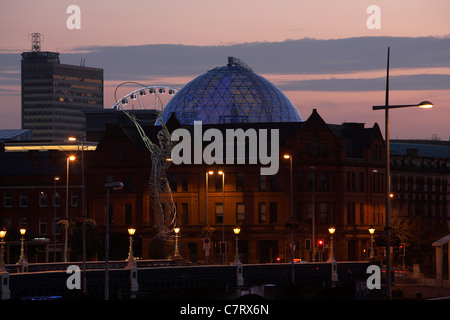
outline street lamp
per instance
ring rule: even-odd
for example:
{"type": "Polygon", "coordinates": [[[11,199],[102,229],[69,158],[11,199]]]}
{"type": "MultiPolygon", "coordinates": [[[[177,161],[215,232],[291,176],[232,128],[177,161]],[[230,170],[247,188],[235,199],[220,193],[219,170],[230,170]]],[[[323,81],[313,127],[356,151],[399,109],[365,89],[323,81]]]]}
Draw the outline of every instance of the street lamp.
{"type": "MultiPolygon", "coordinates": [[[[84,153],[84,149],[85,135],[80,137],[81,146],[81,150],[82,182],[82,245],[83,267],[83,293],[86,294],[86,218],[85,195],[85,182],[84,153]]],[[[79,140],[75,137],[68,137],[68,141],[75,142],[79,140]]]]}
{"type": "Polygon", "coordinates": [[[285,159],[289,159],[290,169],[290,208],[291,230],[291,257],[292,255],[291,264],[292,265],[291,272],[291,278],[293,284],[295,281],[294,261],[295,243],[294,219],[293,202],[293,175],[292,160],[292,156],[285,153],[284,158],[285,159]]]}
{"type": "Polygon", "coordinates": [[[371,225],[368,230],[371,236],[371,240],[370,253],[370,260],[374,260],[375,259],[374,250],[374,236],[375,228],[371,225]]]}
{"type": "Polygon", "coordinates": [[[128,261],[128,266],[130,266],[134,264],[135,263],[135,259],[133,253],[133,235],[135,234],[136,230],[135,228],[130,227],[129,229],[128,227],[129,241],[129,252],[128,257],[126,261],[128,261]]]}
{"type": "Polygon", "coordinates": [[[106,209],[105,216],[106,214],[105,229],[105,300],[109,300],[109,197],[110,189],[117,190],[119,190],[123,188],[124,184],[121,182],[111,182],[104,185],[106,189],[106,209]]]}
{"type": "Polygon", "coordinates": [[[24,251],[24,240],[25,240],[24,236],[26,232],[26,228],[20,228],[21,240],[21,252],[19,261],[17,263],[18,272],[23,272],[28,268],[28,264],[24,251]]]}
{"type": "MultiPolygon", "coordinates": [[[[210,170],[206,172],[205,173],[205,226],[208,226],[208,198],[209,180],[209,175],[211,175],[215,173],[211,170],[210,170]]],[[[209,261],[209,246],[204,246],[205,254],[205,258],[206,264],[209,264],[208,259],[209,261]]]]}
{"type": "Polygon", "coordinates": [[[333,226],[328,229],[330,236],[330,247],[329,258],[327,262],[331,262],[335,261],[334,254],[334,249],[333,236],[335,232],[336,229],[333,226]]]}
{"type": "Polygon", "coordinates": [[[3,229],[4,230],[0,230],[0,272],[6,272],[5,264],[4,259],[4,247],[5,241],[4,243],[4,238],[6,235],[7,231],[3,229]]]}
{"type": "MultiPolygon", "coordinates": [[[[69,162],[75,160],[75,157],[72,155],[66,159],[66,206],[65,217],[68,222],[69,220],[68,216],[69,200],[69,162]]],[[[67,262],[68,238],[68,229],[67,227],[65,233],[64,252],[64,262],[67,262]]]]}
{"type": "Polygon", "coordinates": [[[224,192],[225,186],[224,188],[224,183],[225,175],[224,171],[220,170],[218,172],[219,175],[222,175],[222,220],[222,243],[224,250],[224,251],[222,254],[223,260],[223,264],[225,264],[227,259],[227,248],[225,240],[224,222],[225,218],[225,209],[224,192]]]}
{"type": "Polygon", "coordinates": [[[388,299],[392,299],[391,284],[391,253],[390,255],[391,247],[391,224],[390,181],[390,160],[389,115],[389,109],[412,107],[419,107],[423,109],[428,109],[433,107],[432,103],[428,101],[423,101],[418,104],[402,105],[389,105],[389,69],[390,51],[390,47],[388,47],[387,58],[386,84],[385,97],[385,106],[373,106],[372,110],[385,110],[385,129],[386,151],[386,170],[385,174],[386,192],[385,199],[386,197],[386,217],[385,219],[386,229],[386,291],[388,299]]]}
{"type": "Polygon", "coordinates": [[[57,196],[56,189],[56,182],[60,180],[60,178],[59,176],[55,176],[53,182],[53,186],[54,188],[52,201],[53,207],[53,232],[53,248],[54,246],[53,255],[53,262],[56,262],[56,194],[57,196]]]}
{"type": "Polygon", "coordinates": [[[175,233],[175,243],[174,258],[179,258],[180,256],[178,246],[178,239],[179,237],[180,227],[176,227],[173,229],[175,233]]]}
{"type": "Polygon", "coordinates": [[[238,243],[238,236],[241,230],[242,229],[238,226],[236,226],[233,230],[234,234],[236,235],[235,240],[236,245],[235,246],[235,253],[234,264],[237,265],[241,263],[239,258],[238,243]]]}

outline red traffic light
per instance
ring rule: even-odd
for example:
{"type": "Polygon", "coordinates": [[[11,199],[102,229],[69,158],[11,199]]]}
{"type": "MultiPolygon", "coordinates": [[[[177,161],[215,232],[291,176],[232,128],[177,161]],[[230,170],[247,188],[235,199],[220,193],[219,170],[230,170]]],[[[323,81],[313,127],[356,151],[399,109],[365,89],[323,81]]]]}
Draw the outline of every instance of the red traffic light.
{"type": "Polygon", "coordinates": [[[320,252],[324,251],[324,241],[321,239],[319,239],[318,242],[318,247],[319,251],[322,251],[320,252]]]}

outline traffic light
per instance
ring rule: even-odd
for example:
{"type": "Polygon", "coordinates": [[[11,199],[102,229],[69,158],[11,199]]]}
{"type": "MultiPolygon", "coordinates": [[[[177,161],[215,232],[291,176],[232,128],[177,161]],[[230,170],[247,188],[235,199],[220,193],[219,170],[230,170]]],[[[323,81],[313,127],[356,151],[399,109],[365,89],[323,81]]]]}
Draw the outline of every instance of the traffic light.
{"type": "Polygon", "coordinates": [[[401,243],[399,247],[399,252],[400,256],[405,256],[405,244],[403,243],[401,243]]]}
{"type": "Polygon", "coordinates": [[[319,239],[318,242],[318,250],[321,252],[325,251],[324,250],[324,241],[321,239],[319,239]]]}

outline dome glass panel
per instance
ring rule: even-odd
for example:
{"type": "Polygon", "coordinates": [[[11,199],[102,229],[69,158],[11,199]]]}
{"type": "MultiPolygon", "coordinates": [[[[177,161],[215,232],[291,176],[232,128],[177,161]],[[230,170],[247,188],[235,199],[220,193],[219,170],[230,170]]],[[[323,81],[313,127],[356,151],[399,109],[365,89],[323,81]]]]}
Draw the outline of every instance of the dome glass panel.
{"type": "Polygon", "coordinates": [[[238,58],[228,57],[228,65],[210,70],[196,78],[183,87],[167,104],[162,113],[162,118],[165,123],[173,112],[182,124],[193,124],[194,120],[199,120],[206,124],[237,123],[278,122],[297,122],[302,121],[297,109],[283,93],[273,84],[255,72],[238,58]]]}

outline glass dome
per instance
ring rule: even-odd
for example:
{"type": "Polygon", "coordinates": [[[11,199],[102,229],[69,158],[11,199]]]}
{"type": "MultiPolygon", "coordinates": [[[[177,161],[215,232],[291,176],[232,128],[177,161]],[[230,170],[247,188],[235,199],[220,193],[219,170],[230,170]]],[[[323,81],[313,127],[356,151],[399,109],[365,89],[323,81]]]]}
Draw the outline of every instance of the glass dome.
{"type": "Polygon", "coordinates": [[[194,120],[200,120],[204,124],[239,123],[278,122],[298,122],[302,121],[298,111],[286,96],[273,84],[261,76],[253,72],[253,70],[240,60],[229,56],[227,66],[217,67],[204,73],[187,84],[171,99],[162,112],[162,118],[165,123],[173,112],[182,124],[193,124],[194,120]]]}

